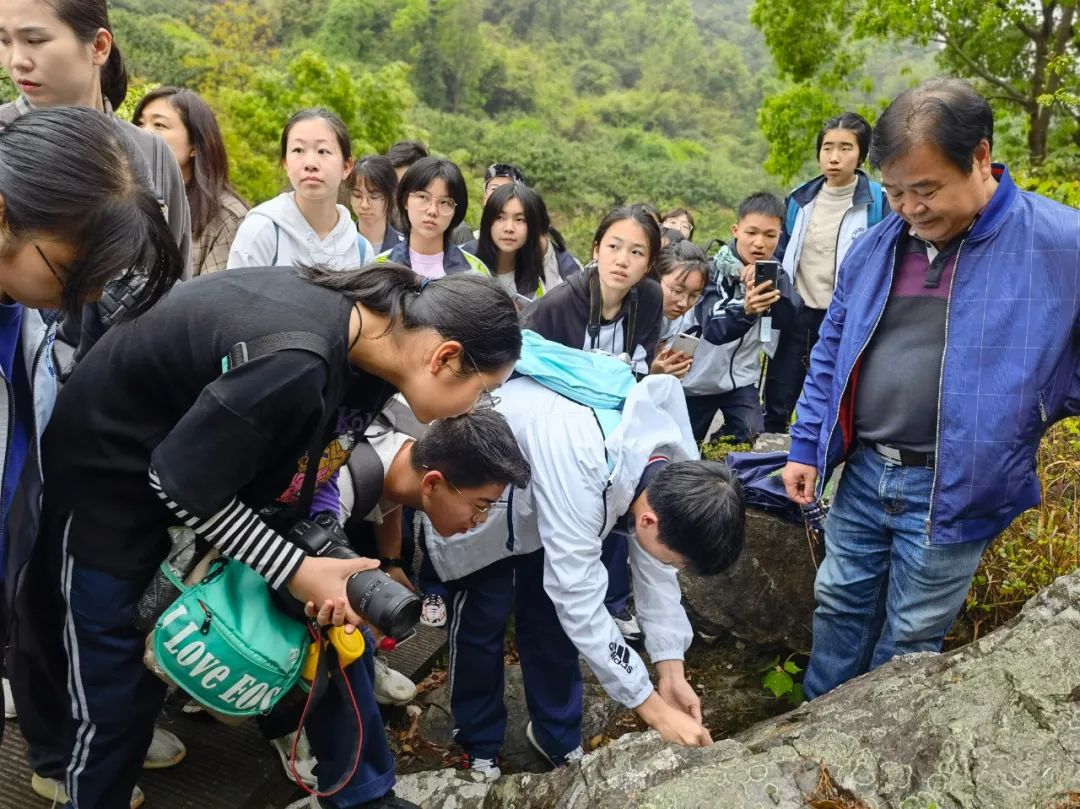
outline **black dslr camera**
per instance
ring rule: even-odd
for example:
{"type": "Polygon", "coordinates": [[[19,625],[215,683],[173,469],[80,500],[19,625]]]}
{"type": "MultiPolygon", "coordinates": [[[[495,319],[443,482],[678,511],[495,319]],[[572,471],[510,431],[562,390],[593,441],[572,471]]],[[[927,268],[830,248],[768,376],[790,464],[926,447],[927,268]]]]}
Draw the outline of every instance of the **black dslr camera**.
{"type": "MultiPolygon", "coordinates": [[[[379,569],[357,572],[348,579],[346,589],[349,602],[353,609],[389,638],[400,639],[409,634],[420,621],[421,602],[418,596],[379,569]]],[[[361,558],[351,548],[340,524],[332,515],[323,513],[310,520],[302,520],[293,525],[287,538],[311,555],[341,559],[361,558]]]]}

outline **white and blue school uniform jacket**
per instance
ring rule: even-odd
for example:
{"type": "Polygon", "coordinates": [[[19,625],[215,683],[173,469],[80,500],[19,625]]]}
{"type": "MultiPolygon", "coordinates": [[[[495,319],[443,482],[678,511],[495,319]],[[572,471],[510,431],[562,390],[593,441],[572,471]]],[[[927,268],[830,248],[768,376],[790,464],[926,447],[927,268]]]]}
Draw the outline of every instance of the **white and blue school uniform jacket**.
{"type": "MultiPolygon", "coordinates": [[[[509,488],[483,524],[466,533],[447,538],[438,537],[426,522],[429,554],[438,574],[445,580],[460,578],[507,556],[545,550],[544,589],[552,601],[562,627],[612,699],[634,709],[654,691],[649,675],[639,655],[627,646],[604,604],[608,576],[601,559],[602,543],[620,516],[627,512],[649,459],[659,454],[674,462],[698,457],[679,381],[668,375],[649,376],[634,386],[626,399],[620,423],[605,437],[593,410],[560,395],[529,378],[516,378],[500,388],[498,410],[504,415],[533,471],[530,484],[523,489],[509,488]]],[[[652,661],[682,660],[693,635],[682,604],[676,569],[658,561],[636,543],[631,524],[629,549],[637,616],[645,632],[645,647],[652,661]]]]}
{"type": "MultiPolygon", "coordinates": [[[[41,514],[42,476],[40,442],[53,410],[59,389],[51,349],[56,336],[55,324],[45,322],[39,311],[25,306],[22,315],[19,350],[28,374],[33,407],[33,424],[27,456],[18,482],[1,481],[4,487],[16,489],[7,516],[7,557],[4,576],[0,576],[4,600],[11,608],[21,575],[36,542],[41,514]]],[[[0,397],[0,477],[6,469],[13,421],[13,380],[5,380],[10,395],[0,397]]],[[[0,634],[0,644],[8,640],[0,634]]]]}
{"type": "MultiPolygon", "coordinates": [[[[857,182],[851,206],[843,216],[837,234],[834,270],[838,271],[847,253],[857,238],[882,220],[890,211],[885,202],[884,192],[880,184],[869,179],[862,170],[857,169],[855,173],[857,182]]],[[[794,283],[806,231],[811,218],[817,197],[825,183],[825,176],[818,176],[792,191],[785,202],[785,218],[782,229],[780,243],[776,252],[782,259],[782,265],[790,280],[794,283]]]]}

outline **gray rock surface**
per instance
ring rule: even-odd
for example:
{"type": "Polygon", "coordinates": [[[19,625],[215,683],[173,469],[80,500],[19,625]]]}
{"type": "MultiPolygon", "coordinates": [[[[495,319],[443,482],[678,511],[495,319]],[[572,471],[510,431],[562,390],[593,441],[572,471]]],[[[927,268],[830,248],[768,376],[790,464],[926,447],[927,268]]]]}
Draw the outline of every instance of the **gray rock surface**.
{"type": "Polygon", "coordinates": [[[1080,780],[1080,572],[1062,578],[1034,598],[1015,621],[968,646],[946,655],[912,655],[895,661],[781,717],[764,722],[709,749],[687,749],[664,745],[655,733],[628,735],[572,766],[553,773],[509,776],[490,786],[469,784],[453,773],[402,777],[398,791],[428,809],[736,809],[801,809],[819,781],[819,762],[825,762],[836,781],[873,809],[1052,809],[1080,780]]]}
{"type": "Polygon", "coordinates": [[[739,559],[729,570],[716,576],[702,577],[686,572],[680,574],[684,602],[695,628],[708,636],[728,632],[743,640],[762,645],[781,644],[795,651],[810,651],[813,606],[813,589],[816,567],[804,527],[758,511],[747,510],[745,546],[739,559]]]}
{"type": "Polygon", "coordinates": [[[785,433],[761,433],[755,440],[753,444],[753,451],[759,453],[782,451],[787,452],[790,448],[790,444],[791,440],[789,435],[785,433]]]}

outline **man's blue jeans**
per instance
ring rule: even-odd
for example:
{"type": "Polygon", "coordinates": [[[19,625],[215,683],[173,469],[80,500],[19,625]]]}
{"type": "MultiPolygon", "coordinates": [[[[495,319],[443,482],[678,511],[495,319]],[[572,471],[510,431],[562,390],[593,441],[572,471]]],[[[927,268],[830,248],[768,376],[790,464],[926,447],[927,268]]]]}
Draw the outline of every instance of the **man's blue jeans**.
{"type": "Polygon", "coordinates": [[[847,463],[825,525],[826,555],[816,577],[812,651],[803,686],[808,699],[819,696],[852,678],[877,667],[896,656],[916,652],[939,652],[943,638],[962,606],[982,554],[989,541],[941,545],[928,543],[927,526],[933,469],[892,464],[870,448],[860,445],[847,463]]]}

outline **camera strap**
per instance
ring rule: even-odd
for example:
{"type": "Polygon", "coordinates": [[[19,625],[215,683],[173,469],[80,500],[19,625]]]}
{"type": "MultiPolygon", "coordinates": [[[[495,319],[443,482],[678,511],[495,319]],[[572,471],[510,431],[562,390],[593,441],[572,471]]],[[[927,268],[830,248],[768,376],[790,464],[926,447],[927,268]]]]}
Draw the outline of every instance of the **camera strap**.
{"type": "MultiPolygon", "coordinates": [[[[602,326],[602,311],[603,301],[598,268],[594,268],[590,273],[588,280],[589,290],[589,309],[587,325],[587,331],[590,341],[590,349],[601,348],[599,342],[602,326]]],[[[627,292],[628,306],[623,328],[623,351],[632,356],[634,352],[638,307],[638,289],[636,285],[627,292]]]]}
{"type": "MultiPolygon", "coordinates": [[[[329,797],[339,792],[351,781],[360,763],[363,739],[363,726],[360,709],[343,665],[334,647],[322,630],[312,622],[309,627],[313,639],[319,650],[316,672],[311,684],[311,688],[303,709],[290,751],[288,769],[294,780],[306,793],[317,798],[329,797]],[[352,765],[335,784],[325,790],[313,789],[304,784],[296,769],[296,749],[310,710],[322,700],[330,683],[334,683],[340,692],[344,705],[351,706],[357,729],[355,748],[352,758],[352,765]]],[[[360,660],[355,664],[364,665],[360,660]]]]}
{"type": "Polygon", "coordinates": [[[221,359],[222,373],[226,373],[255,358],[285,350],[298,350],[307,351],[323,359],[327,366],[328,383],[324,395],[323,411],[306,455],[307,460],[304,479],[294,509],[296,519],[303,519],[308,517],[316,486],[319,466],[332,420],[336,415],[341,381],[341,374],[334,374],[331,345],[322,336],[309,332],[295,331],[274,333],[234,344],[221,359]]]}

